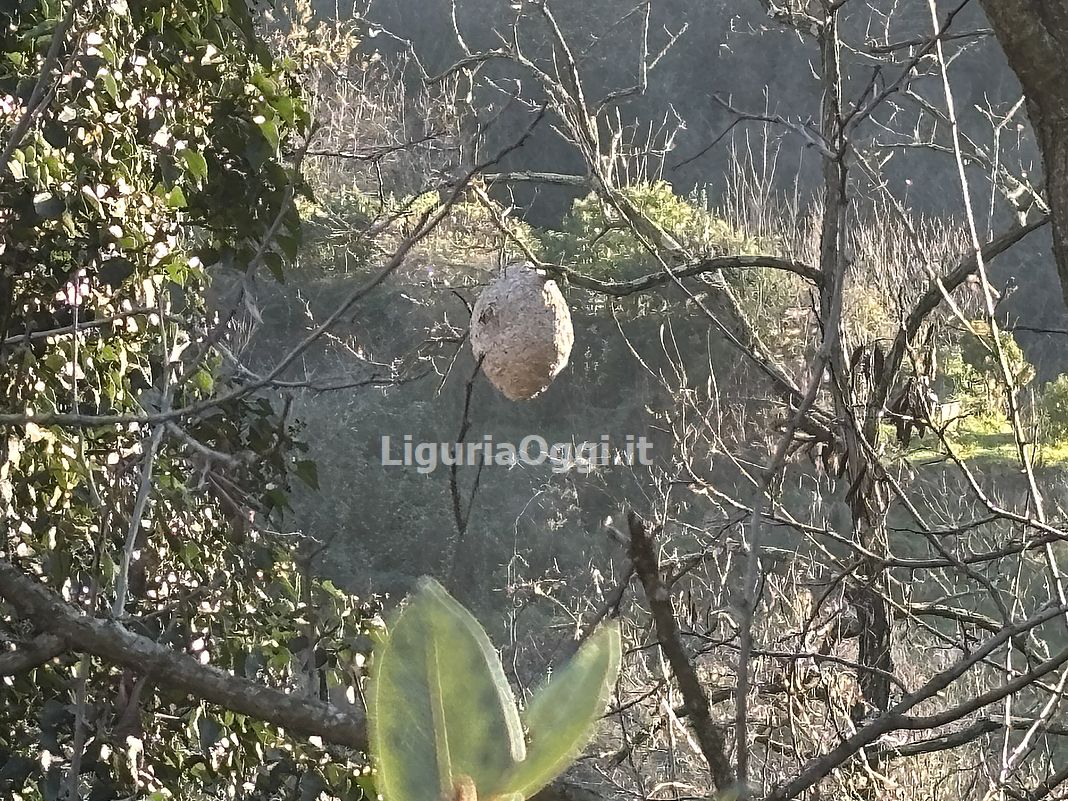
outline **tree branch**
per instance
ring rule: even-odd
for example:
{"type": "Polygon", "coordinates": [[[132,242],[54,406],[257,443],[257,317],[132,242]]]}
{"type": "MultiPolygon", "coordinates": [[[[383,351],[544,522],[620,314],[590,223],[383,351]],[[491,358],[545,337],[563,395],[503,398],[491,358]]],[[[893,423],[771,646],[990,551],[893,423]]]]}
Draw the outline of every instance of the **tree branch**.
{"type": "MultiPolygon", "coordinates": [[[[925,321],[941,304],[944,298],[960,286],[978,270],[978,261],[973,254],[937,280],[932,282],[914,306],[899,330],[887,359],[882,381],[878,394],[879,400],[884,400],[892,388],[891,383],[894,379],[903,360],[925,321]]],[[[1044,215],[1029,224],[1015,227],[987,243],[981,250],[984,261],[989,262],[1050,222],[1050,215],[1044,215]]]]}
{"type": "Polygon", "coordinates": [[[768,255],[709,257],[691,265],[674,269],[670,272],[662,271],[626,281],[603,281],[595,279],[562,265],[541,264],[543,268],[558,275],[574,285],[588,290],[615,297],[624,297],[651,290],[657,287],[675,283],[677,279],[690,278],[721,271],[765,268],[790,272],[818,286],[823,283],[823,275],[819,270],[803,263],[768,255]]]}
{"type": "Polygon", "coordinates": [[[316,700],[286,693],[202,664],[192,657],[178,653],[148,638],[134,633],[116,621],[85,616],[35,579],[31,578],[7,561],[0,560],[0,594],[20,615],[48,633],[47,646],[56,647],[59,641],[72,650],[93,654],[110,663],[123,666],[149,677],[162,688],[178,691],[245,715],[277,725],[297,734],[319,736],[333,743],[361,750],[367,747],[366,728],[363,716],[316,700]]]}
{"type": "Polygon", "coordinates": [[[287,352],[260,378],[211,398],[181,408],[144,414],[86,415],[67,413],[20,414],[0,414],[0,426],[22,426],[32,423],[44,426],[82,427],[130,424],[150,425],[171,422],[202,413],[251,394],[272,384],[313,344],[326,334],[349,310],[386,280],[406,259],[412,250],[434,230],[460,200],[472,178],[494,165],[524,145],[546,113],[543,107],[536,114],[520,136],[497,152],[493,157],[475,166],[450,185],[450,190],[445,200],[434,209],[423,214],[411,234],[399,244],[393,254],[379,270],[350,292],[324,321],[287,352]]]}
{"type": "Polygon", "coordinates": [[[0,655],[0,676],[11,676],[23,673],[33,669],[59,656],[67,650],[66,642],[61,638],[51,634],[43,634],[11,651],[0,655]]]}
{"type": "MultiPolygon", "coordinates": [[[[305,696],[287,693],[200,663],[191,657],[176,652],[146,637],[135,634],[118,622],[85,616],[46,587],[5,560],[0,560],[0,597],[8,602],[21,617],[28,619],[47,632],[36,638],[31,646],[9,654],[0,655],[0,676],[13,674],[42,664],[65,650],[84,651],[110,663],[126,667],[149,679],[163,690],[176,691],[220,706],[229,710],[277,725],[294,734],[319,737],[328,742],[366,752],[368,747],[365,719],[361,710],[348,710],[305,696]]],[[[557,780],[536,795],[536,801],[603,801],[596,792],[563,780],[557,780]]]]}
{"type": "Polygon", "coordinates": [[[726,741],[722,727],[711,718],[709,698],[699,678],[694,664],[686,650],[659,562],[654,539],[639,516],[632,512],[628,516],[630,539],[630,557],[643,586],[653,617],[660,646],[672,670],[684,701],[683,706],[693,727],[695,736],[710,770],[715,788],[720,791],[734,786],[734,778],[728,758],[726,741]]]}
{"type": "MultiPolygon", "coordinates": [[[[890,759],[918,756],[961,747],[985,735],[1004,730],[1026,730],[1034,724],[1035,720],[1027,718],[1015,719],[1008,722],[999,717],[982,717],[963,728],[937,737],[907,743],[897,747],[880,750],[880,755],[890,759]]],[[[1068,735],[1068,727],[1053,725],[1045,729],[1047,734],[1062,736],[1068,735]]]]}
{"type": "Polygon", "coordinates": [[[853,756],[888,733],[903,729],[919,730],[953,723],[982,707],[995,702],[1055,670],[1068,659],[1068,649],[1064,649],[1045,662],[973,700],[936,714],[920,717],[909,717],[906,713],[921,703],[937,695],[959,679],[973,667],[1014,638],[1065,613],[1066,607],[1056,605],[1023,622],[1003,627],[999,633],[946,669],[937,674],[916,691],[904,697],[900,702],[821,756],[811,759],[797,776],[767,795],[765,801],[787,801],[800,795],[853,756]]]}

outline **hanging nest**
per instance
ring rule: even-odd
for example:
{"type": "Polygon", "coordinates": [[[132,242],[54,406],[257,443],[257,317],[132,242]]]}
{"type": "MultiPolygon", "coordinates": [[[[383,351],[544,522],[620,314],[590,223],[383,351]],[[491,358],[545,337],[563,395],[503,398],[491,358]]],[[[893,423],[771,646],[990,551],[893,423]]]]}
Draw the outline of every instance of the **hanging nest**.
{"type": "Polygon", "coordinates": [[[567,365],[574,342],[574,333],[570,312],[559,287],[528,263],[508,265],[503,273],[485,288],[474,307],[471,325],[471,341],[475,357],[483,359],[482,368],[489,379],[505,396],[514,401],[531,399],[546,390],[567,365]]]}

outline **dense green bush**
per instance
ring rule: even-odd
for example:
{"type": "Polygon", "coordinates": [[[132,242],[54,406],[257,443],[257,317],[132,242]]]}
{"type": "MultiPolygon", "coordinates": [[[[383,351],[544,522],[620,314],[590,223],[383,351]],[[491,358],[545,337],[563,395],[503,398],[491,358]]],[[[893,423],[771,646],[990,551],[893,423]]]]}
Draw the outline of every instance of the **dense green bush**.
{"type": "MultiPolygon", "coordinates": [[[[176,655],[282,691],[329,693],[351,678],[370,608],[307,576],[298,538],[280,525],[292,483],[317,481],[297,442],[299,431],[272,395],[256,391],[213,345],[216,316],[208,307],[212,275],[283,269],[301,245],[302,224],[289,199],[306,187],[287,157],[311,131],[311,119],[292,72],[268,52],[245,2],[158,0],[70,3],[46,0],[4,5],[0,54],[0,136],[10,152],[0,184],[4,214],[0,261],[0,413],[38,415],[37,422],[8,426],[0,444],[0,514],[4,560],[83,613],[156,641],[176,655]],[[174,411],[168,422],[143,422],[146,413],[174,411]]],[[[293,796],[313,782],[340,797],[361,798],[352,781],[360,765],[273,725],[217,708],[137,672],[119,657],[66,654],[4,679],[0,709],[0,797],[17,801],[119,797],[190,799],[293,796]]],[[[0,651],[34,633],[43,620],[25,614],[0,587],[0,651]]]]}
{"type": "MultiPolygon", "coordinates": [[[[545,234],[543,240],[547,257],[598,278],[619,280],[654,271],[656,266],[625,220],[613,209],[607,208],[596,195],[592,194],[575,202],[559,230],[545,234]]],[[[622,191],[639,211],[694,253],[702,255],[749,254],[761,252],[761,246],[732,228],[726,221],[709,213],[703,205],[678,196],[666,181],[630,185],[622,191]]]]}
{"type": "MultiPolygon", "coordinates": [[[[1000,371],[991,328],[988,322],[981,320],[973,320],[970,324],[972,330],[964,332],[960,341],[960,353],[963,361],[979,373],[1000,381],[1000,371]]],[[[999,335],[999,341],[1007,362],[1012,380],[1017,387],[1025,385],[1035,378],[1035,371],[1011,332],[1001,331],[999,335]]]]}

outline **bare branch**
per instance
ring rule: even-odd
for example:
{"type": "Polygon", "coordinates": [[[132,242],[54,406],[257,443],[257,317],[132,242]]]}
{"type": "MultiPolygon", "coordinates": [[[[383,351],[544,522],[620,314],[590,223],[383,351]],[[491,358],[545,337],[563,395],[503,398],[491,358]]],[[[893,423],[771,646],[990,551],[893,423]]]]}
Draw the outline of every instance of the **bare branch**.
{"type": "Polygon", "coordinates": [[[630,539],[630,555],[635,571],[641,580],[654,621],[659,644],[670,665],[684,700],[685,709],[704,757],[708,764],[716,790],[726,790],[733,787],[735,781],[727,755],[727,747],[723,728],[712,719],[709,699],[691,658],[687,653],[672,606],[670,592],[665,583],[656,551],[656,543],[643,520],[632,512],[628,515],[630,539]]]}
{"type": "Polygon", "coordinates": [[[918,690],[906,696],[889,710],[861,728],[833,749],[810,761],[797,776],[769,794],[764,801],[786,801],[799,795],[860,751],[890,732],[901,729],[925,729],[954,722],[1055,670],[1068,660],[1068,648],[1020,676],[970,701],[940,713],[920,718],[909,718],[905,713],[949,687],[983,659],[992,654],[1012,639],[1065,613],[1068,607],[1053,606],[1026,621],[1001,628],[999,634],[986,640],[983,644],[948,668],[935,675],[918,690]]]}

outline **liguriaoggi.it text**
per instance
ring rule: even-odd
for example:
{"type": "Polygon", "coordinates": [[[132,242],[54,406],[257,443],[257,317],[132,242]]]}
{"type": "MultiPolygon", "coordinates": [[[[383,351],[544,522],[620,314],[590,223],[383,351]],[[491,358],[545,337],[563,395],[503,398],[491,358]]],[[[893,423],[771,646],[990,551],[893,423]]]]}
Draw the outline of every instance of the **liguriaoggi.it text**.
{"type": "Polygon", "coordinates": [[[429,474],[442,467],[486,465],[512,467],[550,465],[554,473],[573,472],[588,473],[598,468],[613,466],[649,466],[653,464],[652,443],[644,437],[629,435],[616,444],[608,434],[595,441],[550,442],[541,435],[528,435],[518,442],[496,442],[490,434],[478,440],[460,443],[416,442],[412,435],[404,435],[399,442],[387,434],[381,437],[381,465],[389,467],[413,467],[421,474],[429,474]]]}

